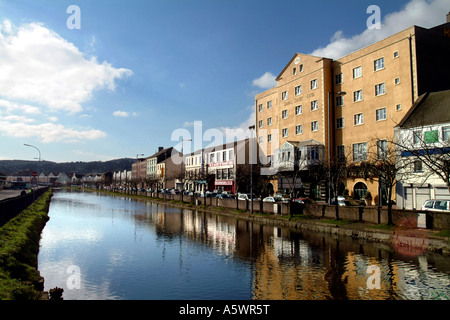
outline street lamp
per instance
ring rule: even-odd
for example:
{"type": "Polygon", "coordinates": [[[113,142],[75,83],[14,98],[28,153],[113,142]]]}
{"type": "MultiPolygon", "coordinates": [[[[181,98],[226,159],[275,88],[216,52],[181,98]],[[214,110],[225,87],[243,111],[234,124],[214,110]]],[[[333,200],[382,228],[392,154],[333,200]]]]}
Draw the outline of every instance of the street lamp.
{"type": "MultiPolygon", "coordinates": [[[[331,145],[332,147],[331,138],[331,105],[330,98],[331,94],[336,94],[340,96],[346,95],[346,92],[340,91],[335,93],[329,92],[328,93],[328,163],[330,168],[331,162],[331,145]]],[[[331,204],[331,190],[330,181],[328,181],[328,203],[331,204]]]]}
{"type": "MultiPolygon", "coordinates": [[[[182,158],[181,175],[185,174],[185,161],[183,148],[184,146],[184,141],[192,141],[192,139],[182,139],[182,144],[181,153],[182,158]]],[[[183,181],[183,185],[181,193],[183,193],[185,188],[184,183],[183,181]]],[[[183,198],[183,195],[182,196],[183,198]]]]}
{"type": "MultiPolygon", "coordinates": [[[[39,155],[39,159],[38,168],[40,168],[41,157],[41,153],[39,149],[35,146],[28,144],[24,144],[24,146],[35,148],[38,151],[39,155]]],[[[38,173],[37,183],[39,186],[39,171],[38,173]]]]}
{"type": "Polygon", "coordinates": [[[251,140],[250,138],[251,145],[249,145],[251,157],[250,163],[251,167],[250,180],[250,188],[251,206],[251,214],[253,214],[253,147],[252,149],[253,143],[253,131],[251,130],[255,130],[255,125],[251,125],[250,127],[249,125],[250,135],[251,140]]]}

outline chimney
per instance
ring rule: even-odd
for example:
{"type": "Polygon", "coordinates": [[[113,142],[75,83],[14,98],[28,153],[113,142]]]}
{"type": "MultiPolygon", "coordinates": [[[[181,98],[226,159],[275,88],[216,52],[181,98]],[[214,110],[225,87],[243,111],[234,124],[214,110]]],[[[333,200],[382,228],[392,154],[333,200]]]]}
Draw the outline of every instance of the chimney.
{"type": "Polygon", "coordinates": [[[165,148],[163,147],[158,147],[158,152],[163,150],[165,148]]]}
{"type": "Polygon", "coordinates": [[[448,24],[450,21],[450,12],[446,15],[446,20],[448,24]]]}

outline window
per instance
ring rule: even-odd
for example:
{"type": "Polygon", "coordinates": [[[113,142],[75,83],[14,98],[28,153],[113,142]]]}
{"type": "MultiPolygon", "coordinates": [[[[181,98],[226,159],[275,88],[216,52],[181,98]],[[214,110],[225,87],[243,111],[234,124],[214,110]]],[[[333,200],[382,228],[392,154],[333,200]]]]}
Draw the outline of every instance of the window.
{"type": "Polygon", "coordinates": [[[318,109],[318,100],[313,100],[315,101],[311,101],[311,111],[319,110],[318,109]]]}
{"type": "Polygon", "coordinates": [[[418,144],[421,143],[422,137],[421,131],[413,131],[413,142],[414,144],[418,144]]]}
{"type": "Polygon", "coordinates": [[[216,154],[212,153],[210,155],[210,163],[214,163],[214,155],[216,154]]]}
{"type": "Polygon", "coordinates": [[[282,93],[282,100],[287,100],[288,98],[288,93],[289,92],[285,91],[283,92],[282,93]]]}
{"type": "Polygon", "coordinates": [[[439,139],[438,130],[429,130],[424,133],[424,142],[427,143],[435,143],[439,141],[439,139]]]}
{"type": "Polygon", "coordinates": [[[272,125],[272,118],[271,117],[267,119],[267,125],[270,126],[272,125]]]}
{"type": "Polygon", "coordinates": [[[296,106],[295,109],[295,115],[299,115],[302,114],[302,105],[298,105],[300,106],[296,106]]]}
{"type": "Polygon", "coordinates": [[[318,88],[318,81],[319,80],[315,79],[311,81],[311,90],[313,90],[317,88],[318,88]]]}
{"type": "Polygon", "coordinates": [[[374,71],[378,71],[379,70],[384,69],[384,58],[381,58],[374,61],[374,71]]]}
{"type": "Polygon", "coordinates": [[[355,162],[359,161],[363,161],[367,160],[367,143],[356,143],[358,144],[353,144],[353,159],[355,162]]]}
{"type": "Polygon", "coordinates": [[[285,119],[288,117],[288,110],[283,110],[282,113],[282,118],[285,119]]]}
{"type": "Polygon", "coordinates": [[[397,52],[398,51],[394,52],[394,58],[398,58],[399,57],[399,53],[397,52]]]}
{"type": "Polygon", "coordinates": [[[267,109],[271,109],[272,107],[272,101],[268,101],[267,104],[267,109]]]}
{"type": "Polygon", "coordinates": [[[293,69],[293,75],[296,75],[297,74],[297,70],[295,66],[293,69]]]}
{"type": "Polygon", "coordinates": [[[345,157],[345,146],[343,145],[339,145],[341,146],[337,146],[337,155],[338,159],[344,159],[345,157]]]}
{"type": "Polygon", "coordinates": [[[343,74],[341,73],[336,75],[335,76],[335,84],[338,85],[343,83],[343,74]]]}
{"type": "Polygon", "coordinates": [[[299,95],[302,94],[302,86],[300,85],[298,86],[296,86],[295,89],[295,95],[299,95]]]}
{"type": "Polygon", "coordinates": [[[227,161],[227,152],[225,151],[223,151],[223,161],[227,161]]]}
{"type": "Polygon", "coordinates": [[[302,125],[297,125],[296,128],[296,134],[298,135],[303,133],[303,129],[302,125]]]}
{"type": "Polygon", "coordinates": [[[395,78],[395,85],[399,85],[400,83],[400,78],[395,78]]]}
{"type": "Polygon", "coordinates": [[[299,67],[300,72],[303,72],[303,65],[302,63],[299,67]]]}
{"type": "Polygon", "coordinates": [[[229,154],[228,158],[229,160],[233,160],[234,156],[233,152],[234,154],[234,151],[233,150],[229,150],[229,154]]]}
{"type": "Polygon", "coordinates": [[[258,121],[259,127],[260,128],[264,127],[263,126],[263,120],[260,120],[258,121]]]}
{"type": "Polygon", "coordinates": [[[447,141],[450,140],[450,126],[444,126],[446,127],[442,127],[442,139],[443,141],[447,141]]]}
{"type": "Polygon", "coordinates": [[[359,113],[361,114],[355,114],[354,117],[354,125],[360,125],[364,123],[364,120],[363,113],[359,113]]]}
{"type": "Polygon", "coordinates": [[[318,131],[319,129],[319,125],[318,121],[314,121],[312,122],[311,123],[311,131],[318,131]]]}
{"type": "Polygon", "coordinates": [[[233,180],[234,180],[234,173],[233,169],[228,169],[228,179],[233,180]]]}
{"type": "Polygon", "coordinates": [[[397,104],[396,107],[396,111],[400,111],[402,109],[401,104],[397,104]]]}
{"type": "Polygon", "coordinates": [[[358,78],[362,76],[362,67],[360,66],[353,69],[353,79],[354,79],[358,78]]]}
{"type": "Polygon", "coordinates": [[[423,172],[423,170],[422,161],[420,160],[415,160],[413,164],[413,168],[414,172],[423,172]]]}
{"type": "Polygon", "coordinates": [[[282,131],[282,137],[288,137],[288,128],[283,128],[282,131]]]}
{"type": "Polygon", "coordinates": [[[341,129],[344,128],[344,118],[337,118],[336,121],[336,127],[337,129],[341,129]]]}
{"type": "Polygon", "coordinates": [[[320,150],[319,146],[308,146],[307,149],[307,159],[310,160],[319,160],[320,158],[320,150]]]}
{"type": "Polygon", "coordinates": [[[337,108],[339,106],[343,106],[344,104],[344,97],[342,96],[337,96],[336,99],[336,104],[337,108]]]}
{"type": "Polygon", "coordinates": [[[362,101],[363,99],[363,91],[361,90],[357,90],[359,91],[355,91],[354,94],[354,102],[362,101]]]}
{"type": "Polygon", "coordinates": [[[263,104],[259,104],[258,109],[259,107],[259,112],[263,111],[263,104]]]}
{"type": "Polygon", "coordinates": [[[387,153],[388,151],[387,140],[378,140],[377,143],[377,151],[378,159],[387,159],[388,154],[387,153]]]}
{"type": "Polygon", "coordinates": [[[376,121],[382,120],[386,120],[387,119],[387,115],[386,108],[381,108],[383,109],[377,109],[376,112],[376,121]]]}
{"type": "Polygon", "coordinates": [[[375,85],[375,96],[377,96],[385,94],[385,83],[383,83],[375,85]]]}
{"type": "Polygon", "coordinates": [[[272,134],[268,134],[267,138],[267,142],[270,143],[272,142],[272,134]]]}

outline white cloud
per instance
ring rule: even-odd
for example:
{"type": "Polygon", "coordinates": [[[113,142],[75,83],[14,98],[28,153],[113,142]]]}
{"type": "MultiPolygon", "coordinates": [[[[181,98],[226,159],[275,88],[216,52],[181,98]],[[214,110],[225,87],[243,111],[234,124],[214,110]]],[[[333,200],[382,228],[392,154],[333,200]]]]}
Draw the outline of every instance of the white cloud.
{"type": "Polygon", "coordinates": [[[119,117],[128,117],[129,115],[129,113],[124,111],[116,110],[118,111],[114,111],[113,114],[114,116],[119,117]]]}
{"type": "Polygon", "coordinates": [[[253,81],[253,85],[263,89],[268,89],[273,87],[276,86],[276,76],[274,76],[271,72],[267,72],[260,77],[254,80],[253,81]]]}
{"type": "Polygon", "coordinates": [[[67,128],[60,124],[48,123],[34,124],[34,119],[30,119],[22,116],[12,115],[7,116],[0,116],[0,133],[6,136],[23,138],[28,137],[37,137],[41,139],[43,143],[62,142],[77,142],[81,140],[93,140],[106,137],[106,133],[99,130],[91,129],[78,130],[67,128]]]}
{"type": "MultiPolygon", "coordinates": [[[[113,67],[107,62],[98,63],[95,57],[88,57],[71,43],[64,39],[53,31],[38,23],[24,24],[17,27],[8,20],[4,20],[0,25],[0,134],[11,137],[38,137],[43,143],[90,141],[106,137],[106,132],[90,128],[71,128],[58,123],[59,119],[54,113],[66,113],[70,115],[83,111],[83,103],[89,101],[96,90],[116,90],[116,81],[132,75],[132,71],[127,69],[113,67]]],[[[92,50],[95,44],[94,36],[88,48],[92,50]]],[[[80,118],[85,118],[87,114],[81,114],[80,118]]],[[[86,110],[93,108],[88,106],[86,110]]]]}
{"type": "Polygon", "coordinates": [[[26,104],[17,103],[6,100],[0,99],[0,108],[4,108],[8,114],[9,113],[22,112],[26,114],[35,114],[33,115],[41,114],[41,112],[39,108],[26,104]]]}
{"type": "Polygon", "coordinates": [[[0,96],[10,101],[18,101],[40,105],[51,110],[61,110],[73,113],[82,111],[82,104],[90,99],[94,91],[101,89],[115,90],[116,80],[132,75],[132,71],[124,68],[114,68],[108,62],[99,63],[95,57],[86,58],[78,48],[51,30],[38,23],[23,24],[19,27],[14,26],[10,21],[6,20],[0,26],[0,96]]]}
{"type": "MultiPolygon", "coordinates": [[[[360,34],[349,37],[345,37],[340,29],[332,37],[329,44],[325,48],[320,48],[310,53],[311,55],[337,59],[357,50],[383,39],[403,30],[415,25],[427,28],[435,26],[440,24],[445,23],[445,15],[449,10],[449,4],[448,0],[434,0],[430,1],[424,0],[411,0],[401,11],[385,15],[382,21],[380,29],[367,29],[360,34]]],[[[383,17],[383,8],[380,6],[382,19],[383,17]]],[[[366,18],[370,18],[369,13],[366,18]]]]}
{"type": "Polygon", "coordinates": [[[136,112],[132,112],[131,115],[130,113],[125,111],[118,110],[113,112],[113,116],[118,117],[129,117],[130,115],[132,116],[137,116],[137,113],[136,112]]]}
{"type": "MultiPolygon", "coordinates": [[[[232,141],[244,139],[250,137],[250,132],[249,127],[253,125],[255,125],[256,117],[254,106],[251,109],[252,111],[248,118],[244,121],[238,126],[234,127],[222,127],[218,128],[223,135],[224,139],[224,143],[227,142],[232,142],[232,141]]],[[[250,108],[245,108],[248,109],[250,108]]]]}

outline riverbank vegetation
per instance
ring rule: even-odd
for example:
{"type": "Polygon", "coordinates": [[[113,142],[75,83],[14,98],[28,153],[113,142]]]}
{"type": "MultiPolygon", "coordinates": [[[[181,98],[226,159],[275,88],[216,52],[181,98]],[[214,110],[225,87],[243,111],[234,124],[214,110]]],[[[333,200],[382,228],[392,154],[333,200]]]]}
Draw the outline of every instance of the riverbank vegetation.
{"type": "Polygon", "coordinates": [[[48,219],[48,210],[53,190],[49,189],[31,205],[0,228],[0,300],[33,300],[40,299],[43,288],[43,281],[37,269],[37,258],[41,233],[48,219]]]}

